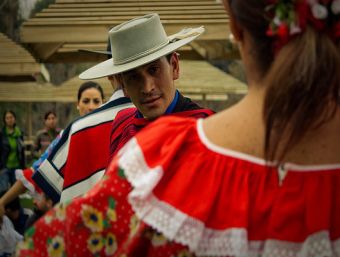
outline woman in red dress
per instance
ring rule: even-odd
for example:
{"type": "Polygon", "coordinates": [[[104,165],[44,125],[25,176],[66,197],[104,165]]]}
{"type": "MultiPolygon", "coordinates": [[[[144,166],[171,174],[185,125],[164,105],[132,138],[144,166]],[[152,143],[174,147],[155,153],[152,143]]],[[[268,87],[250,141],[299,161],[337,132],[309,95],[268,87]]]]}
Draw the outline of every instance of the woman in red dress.
{"type": "Polygon", "coordinates": [[[125,145],[110,165],[104,180],[86,195],[65,206],[60,206],[41,220],[26,238],[20,252],[22,256],[31,256],[34,248],[54,256],[91,256],[249,256],[340,256],[340,108],[339,104],[340,76],[340,9],[338,0],[318,1],[296,0],[225,0],[224,4],[230,16],[230,30],[239,47],[246,71],[249,88],[248,94],[236,105],[204,120],[176,117],[165,117],[154,122],[125,145]],[[38,238],[45,238],[40,244],[38,238]]]}

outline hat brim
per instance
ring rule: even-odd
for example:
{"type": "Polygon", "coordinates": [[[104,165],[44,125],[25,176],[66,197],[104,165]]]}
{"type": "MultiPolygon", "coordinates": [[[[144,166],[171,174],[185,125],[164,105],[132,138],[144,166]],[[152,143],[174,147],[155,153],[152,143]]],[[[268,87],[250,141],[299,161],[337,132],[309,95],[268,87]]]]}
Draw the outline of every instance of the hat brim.
{"type": "Polygon", "coordinates": [[[92,53],[104,55],[110,55],[111,57],[112,53],[109,51],[97,50],[81,49],[78,49],[78,52],[83,52],[92,53]]]}
{"type": "Polygon", "coordinates": [[[114,65],[112,57],[111,58],[88,69],[80,74],[79,78],[84,80],[95,79],[117,74],[128,71],[141,66],[147,64],[160,58],[166,55],[187,44],[196,38],[201,34],[196,34],[196,35],[179,40],[172,43],[167,44],[166,46],[151,54],[140,58],[131,62],[124,64],[114,65]]]}

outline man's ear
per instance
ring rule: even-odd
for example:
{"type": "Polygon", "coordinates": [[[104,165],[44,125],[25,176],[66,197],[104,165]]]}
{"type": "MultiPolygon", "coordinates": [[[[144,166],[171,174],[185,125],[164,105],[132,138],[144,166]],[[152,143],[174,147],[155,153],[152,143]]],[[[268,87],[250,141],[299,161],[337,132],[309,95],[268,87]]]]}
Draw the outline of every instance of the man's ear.
{"type": "Polygon", "coordinates": [[[122,89],[125,96],[128,97],[130,96],[128,94],[126,88],[124,84],[124,79],[122,74],[117,74],[116,76],[115,74],[115,79],[118,84],[119,84],[122,89]]]}
{"type": "Polygon", "coordinates": [[[179,58],[177,53],[175,53],[177,52],[173,53],[171,58],[170,61],[170,62],[172,69],[173,80],[177,80],[179,77],[179,58]]]}

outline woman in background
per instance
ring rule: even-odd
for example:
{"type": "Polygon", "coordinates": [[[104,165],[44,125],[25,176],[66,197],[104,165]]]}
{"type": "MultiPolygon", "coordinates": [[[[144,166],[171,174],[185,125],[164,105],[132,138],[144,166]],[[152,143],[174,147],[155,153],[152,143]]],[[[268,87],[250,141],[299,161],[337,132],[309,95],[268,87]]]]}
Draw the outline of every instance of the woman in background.
{"type": "Polygon", "coordinates": [[[23,133],[20,128],[16,124],[16,115],[12,110],[8,110],[4,112],[3,118],[4,126],[0,134],[0,169],[5,169],[9,180],[10,185],[14,184],[15,180],[15,169],[23,169],[25,166],[24,143],[23,138],[23,133]]]}

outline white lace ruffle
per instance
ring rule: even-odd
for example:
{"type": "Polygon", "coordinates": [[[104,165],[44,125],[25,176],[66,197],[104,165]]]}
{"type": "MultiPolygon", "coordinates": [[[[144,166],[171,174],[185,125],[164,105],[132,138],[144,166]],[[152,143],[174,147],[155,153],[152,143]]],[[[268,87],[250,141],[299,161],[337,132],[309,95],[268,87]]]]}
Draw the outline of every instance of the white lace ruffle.
{"type": "Polygon", "coordinates": [[[169,239],[184,245],[188,246],[190,250],[199,256],[228,256],[241,257],[245,256],[284,257],[295,257],[340,256],[340,239],[332,242],[327,231],[321,231],[309,236],[303,243],[296,243],[271,239],[263,241],[248,241],[247,229],[241,228],[231,228],[224,230],[217,230],[205,227],[204,223],[187,215],[179,210],[168,204],[157,199],[151,192],[163,175],[162,167],[151,168],[147,166],[142,152],[135,138],[133,138],[120,152],[119,166],[123,169],[127,178],[134,188],[133,191],[129,194],[128,199],[137,216],[146,223],[158,231],[162,233],[169,239]]]}

